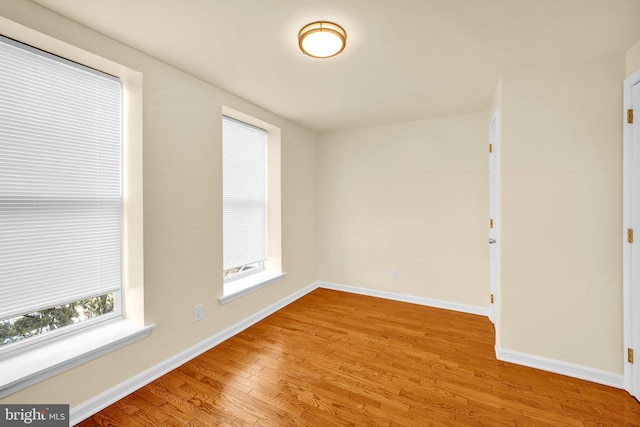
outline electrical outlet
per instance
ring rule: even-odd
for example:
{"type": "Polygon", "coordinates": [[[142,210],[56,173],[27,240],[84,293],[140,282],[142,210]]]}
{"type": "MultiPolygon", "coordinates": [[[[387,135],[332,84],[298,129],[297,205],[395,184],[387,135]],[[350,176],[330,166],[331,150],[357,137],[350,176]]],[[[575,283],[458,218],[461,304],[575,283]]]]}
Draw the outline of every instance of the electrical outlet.
{"type": "Polygon", "coordinates": [[[391,268],[390,273],[391,280],[392,279],[397,279],[398,277],[398,272],[397,268],[391,268]]]}
{"type": "Polygon", "coordinates": [[[203,319],[203,305],[201,304],[199,305],[194,306],[194,323],[203,319]]]}

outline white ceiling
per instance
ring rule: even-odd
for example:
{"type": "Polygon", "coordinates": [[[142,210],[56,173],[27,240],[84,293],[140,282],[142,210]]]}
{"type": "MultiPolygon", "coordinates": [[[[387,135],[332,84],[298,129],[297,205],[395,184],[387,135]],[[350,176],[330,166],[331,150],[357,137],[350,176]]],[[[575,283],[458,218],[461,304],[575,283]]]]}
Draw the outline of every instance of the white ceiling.
{"type": "Polygon", "coordinates": [[[488,109],[500,74],[549,64],[574,62],[595,59],[626,51],[640,39],[640,0],[32,0],[87,26],[315,131],[320,132],[478,111],[488,109]],[[328,59],[311,59],[298,50],[297,33],[305,24],[318,20],[329,20],[341,24],[348,32],[347,47],[342,55],[328,59]]]}

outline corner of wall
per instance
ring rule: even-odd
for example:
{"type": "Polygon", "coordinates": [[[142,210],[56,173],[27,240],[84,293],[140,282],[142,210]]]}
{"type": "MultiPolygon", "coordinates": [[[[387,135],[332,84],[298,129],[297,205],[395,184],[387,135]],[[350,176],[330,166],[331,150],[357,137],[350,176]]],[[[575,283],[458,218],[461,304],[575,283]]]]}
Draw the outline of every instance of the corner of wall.
{"type": "Polygon", "coordinates": [[[626,56],[626,76],[629,76],[640,69],[640,41],[638,41],[632,48],[627,51],[626,56]]]}

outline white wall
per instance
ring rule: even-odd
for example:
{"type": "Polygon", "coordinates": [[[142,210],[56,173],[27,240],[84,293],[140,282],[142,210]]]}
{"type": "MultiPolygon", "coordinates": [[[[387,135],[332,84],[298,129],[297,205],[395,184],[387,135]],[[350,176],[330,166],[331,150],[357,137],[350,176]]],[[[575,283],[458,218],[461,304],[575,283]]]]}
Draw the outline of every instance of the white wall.
{"type": "Polygon", "coordinates": [[[45,44],[47,37],[36,33],[43,33],[58,40],[50,43],[59,47],[61,56],[80,48],[141,72],[143,88],[144,268],[144,318],[147,323],[158,324],[150,337],[4,398],[1,403],[39,403],[64,402],[75,406],[219,332],[225,328],[315,282],[317,278],[316,191],[316,135],[296,125],[150,57],[107,38],[32,3],[0,0],[0,33],[19,39],[28,35],[45,44]],[[223,306],[216,299],[222,294],[221,121],[222,104],[243,112],[281,128],[282,220],[282,265],[288,274],[285,280],[223,306]],[[195,324],[192,319],[193,305],[204,303],[204,320],[195,324]]]}
{"type": "MultiPolygon", "coordinates": [[[[350,130],[322,135],[317,142],[317,135],[143,54],[28,2],[0,0],[0,15],[27,27],[20,30],[0,19],[0,32],[9,35],[36,31],[143,72],[145,321],[159,324],[151,337],[0,400],[4,403],[66,402],[75,406],[309,284],[316,279],[487,308],[489,291],[487,233],[488,205],[488,112],[350,130]],[[220,112],[224,104],[282,128],[282,265],[288,275],[286,280],[222,307],[215,300],[222,292],[220,112]],[[205,304],[205,320],[196,324],[191,321],[192,307],[200,302],[205,304]],[[398,280],[388,278],[391,267],[399,268],[398,280]]],[[[505,75],[493,104],[502,106],[503,189],[501,337],[504,348],[615,372],[622,372],[621,265],[621,83],[625,73],[624,56],[577,65],[505,75]]],[[[640,48],[638,44],[627,53],[626,74],[640,68],[640,48]]]]}
{"type": "Polygon", "coordinates": [[[632,48],[627,51],[626,56],[626,76],[628,76],[639,70],[640,70],[640,41],[638,41],[632,48]]]}
{"type": "Polygon", "coordinates": [[[487,308],[489,295],[487,232],[488,222],[488,112],[470,114],[350,130],[320,135],[318,148],[319,222],[319,275],[321,280],[343,284],[487,308]],[[398,268],[398,280],[390,279],[390,268],[398,268]]]}
{"type": "Polygon", "coordinates": [[[622,83],[625,71],[624,54],[587,63],[554,67],[504,75],[502,79],[502,231],[501,343],[503,348],[616,373],[622,373],[623,354],[622,327],[621,221],[622,143],[622,83]]]}

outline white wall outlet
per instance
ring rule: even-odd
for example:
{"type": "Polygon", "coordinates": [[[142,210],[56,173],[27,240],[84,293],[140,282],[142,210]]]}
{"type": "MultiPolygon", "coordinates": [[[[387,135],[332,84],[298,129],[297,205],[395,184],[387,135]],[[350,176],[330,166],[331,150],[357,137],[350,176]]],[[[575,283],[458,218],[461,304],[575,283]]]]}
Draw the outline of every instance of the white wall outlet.
{"type": "Polygon", "coordinates": [[[397,268],[391,268],[390,273],[391,280],[392,279],[397,279],[398,277],[398,272],[397,268]]]}
{"type": "Polygon", "coordinates": [[[194,323],[203,319],[203,305],[201,304],[194,306],[194,323]]]}

